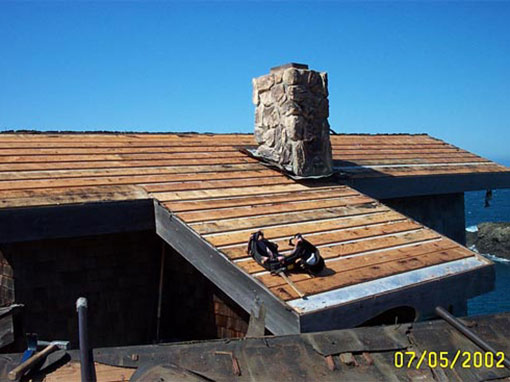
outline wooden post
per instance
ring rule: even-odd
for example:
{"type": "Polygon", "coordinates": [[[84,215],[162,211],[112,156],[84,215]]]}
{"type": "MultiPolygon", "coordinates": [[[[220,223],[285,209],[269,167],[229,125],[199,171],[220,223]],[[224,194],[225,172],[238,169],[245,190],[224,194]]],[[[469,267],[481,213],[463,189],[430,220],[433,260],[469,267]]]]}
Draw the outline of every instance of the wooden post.
{"type": "Polygon", "coordinates": [[[279,274],[289,285],[300,297],[300,298],[304,298],[306,295],[299,290],[295,285],[287,276],[284,272],[280,272],[279,274]]]}
{"type": "Polygon", "coordinates": [[[162,298],[164,279],[165,254],[166,254],[165,247],[166,249],[166,244],[163,240],[162,243],[161,259],[160,270],[160,276],[159,285],[158,298],[157,317],[156,340],[158,343],[160,340],[160,328],[161,316],[162,302],[162,298]]]}

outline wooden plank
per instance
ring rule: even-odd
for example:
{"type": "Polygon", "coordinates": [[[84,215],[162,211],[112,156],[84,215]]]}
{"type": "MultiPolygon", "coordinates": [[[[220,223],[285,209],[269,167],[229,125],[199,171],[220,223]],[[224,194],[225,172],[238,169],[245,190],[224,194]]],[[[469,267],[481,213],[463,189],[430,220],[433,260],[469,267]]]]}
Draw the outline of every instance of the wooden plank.
{"type": "MultiPolygon", "coordinates": [[[[308,295],[312,295],[345,286],[350,285],[357,284],[379,278],[385,277],[431,266],[472,256],[473,255],[457,249],[450,249],[442,251],[415,256],[410,256],[406,258],[386,263],[382,266],[375,265],[365,268],[342,272],[342,278],[336,278],[318,277],[302,281],[295,283],[299,290],[308,295]]],[[[299,297],[295,291],[286,285],[269,288],[276,295],[286,301],[299,297]]]]}
{"type": "Polygon", "coordinates": [[[359,137],[350,137],[347,139],[342,139],[341,141],[333,139],[331,140],[333,146],[342,145],[349,145],[353,146],[358,145],[397,145],[395,146],[407,145],[411,147],[420,145],[433,144],[437,144],[441,142],[428,139],[422,139],[410,138],[404,139],[390,138],[385,140],[380,137],[373,139],[366,140],[359,137]]]}
{"type": "Polygon", "coordinates": [[[384,157],[373,159],[363,159],[339,160],[344,158],[335,158],[334,166],[337,167],[368,166],[395,165],[403,166],[401,165],[427,164],[451,164],[458,163],[456,164],[471,163],[493,163],[486,159],[473,156],[471,157],[465,156],[442,158],[432,158],[418,157],[414,158],[406,159],[393,159],[384,157]]]}
{"type": "Polygon", "coordinates": [[[348,196],[359,195],[359,193],[350,188],[342,186],[338,186],[324,191],[315,191],[311,189],[307,191],[290,192],[267,194],[255,196],[240,197],[221,199],[208,199],[197,201],[177,202],[172,202],[164,203],[166,207],[170,209],[174,212],[179,212],[205,210],[220,208],[255,205],[283,202],[289,202],[314,199],[314,200],[325,199],[329,199],[341,196],[348,196]]]}
{"type": "MultiPolygon", "coordinates": [[[[438,241],[420,244],[401,248],[362,255],[352,257],[342,258],[332,261],[326,263],[328,278],[341,279],[343,273],[386,263],[424,254],[457,248],[459,245],[446,240],[438,241]]],[[[286,284],[281,280],[268,272],[255,276],[269,288],[286,284]]],[[[289,273],[289,278],[294,282],[305,280],[311,278],[307,273],[289,273]]],[[[348,286],[353,284],[339,284],[338,287],[348,286]]]]}
{"type": "Polygon", "coordinates": [[[20,190],[6,190],[0,191],[0,204],[3,201],[9,201],[12,199],[36,197],[42,197],[46,196],[50,198],[55,196],[76,195],[99,194],[106,195],[110,194],[112,198],[116,198],[117,195],[124,195],[130,198],[134,198],[138,199],[142,198],[149,198],[148,194],[141,187],[130,185],[114,185],[110,186],[81,186],[62,188],[44,188],[20,190]]]}
{"type": "Polygon", "coordinates": [[[392,236],[376,237],[372,239],[341,244],[333,246],[321,248],[321,255],[325,258],[334,258],[362,252],[388,248],[394,246],[415,243],[432,239],[440,238],[439,234],[429,229],[423,229],[421,230],[392,236]]]}
{"type": "Polygon", "coordinates": [[[245,188],[262,185],[276,185],[295,184],[293,180],[280,175],[276,177],[262,177],[254,179],[252,178],[244,179],[205,181],[196,181],[154,184],[143,185],[147,192],[162,192],[200,190],[205,190],[209,189],[213,190],[218,189],[245,188]]]}
{"type": "Polygon", "coordinates": [[[230,149],[234,148],[237,149],[243,147],[254,147],[255,141],[233,141],[229,142],[217,141],[183,141],[176,140],[172,141],[152,140],[123,141],[104,139],[99,141],[89,141],[85,140],[77,141],[14,141],[8,142],[0,140],[0,150],[5,149],[70,149],[79,148],[83,149],[126,148],[150,148],[187,147],[202,147],[214,145],[214,147],[222,147],[230,149]]]}
{"type": "MultiPolygon", "coordinates": [[[[320,248],[321,255],[326,259],[333,259],[376,250],[385,250],[397,246],[425,242],[428,240],[440,239],[440,235],[428,229],[392,236],[380,237],[376,237],[355,242],[341,244],[320,248]]],[[[237,262],[235,263],[249,274],[264,271],[264,268],[258,265],[255,261],[251,259],[237,262]]]]}
{"type": "Polygon", "coordinates": [[[192,181],[230,179],[242,179],[268,177],[282,177],[277,171],[267,170],[218,172],[204,173],[176,174],[152,175],[135,175],[123,176],[101,177],[90,177],[63,179],[15,180],[11,181],[0,181],[0,190],[28,189],[43,188],[56,188],[82,186],[100,186],[104,185],[139,184],[192,181]]]}
{"type": "Polygon", "coordinates": [[[410,144],[404,144],[398,143],[394,144],[388,143],[382,143],[378,144],[366,143],[341,144],[334,141],[331,142],[333,152],[334,151],[337,150],[357,152],[362,151],[366,149],[372,150],[383,149],[403,149],[414,150],[436,148],[458,148],[454,146],[446,143],[439,143],[433,142],[410,144]]]}
{"type": "MultiPolygon", "coordinates": [[[[370,224],[382,223],[406,219],[406,217],[393,210],[388,212],[376,213],[372,214],[345,218],[331,219],[320,221],[307,222],[265,229],[264,230],[265,237],[270,238],[274,240],[275,238],[288,237],[298,233],[306,234],[333,230],[345,228],[349,228],[363,226],[370,224]]],[[[246,242],[247,231],[241,232],[230,232],[223,234],[214,234],[214,236],[203,235],[209,242],[216,246],[220,246],[238,244],[246,242]]]]}
{"type": "Polygon", "coordinates": [[[265,216],[233,219],[224,221],[219,221],[199,223],[190,223],[189,225],[197,232],[201,234],[218,232],[235,231],[245,229],[266,229],[271,226],[301,222],[311,222],[322,219],[361,215],[390,210],[385,206],[379,205],[375,203],[365,203],[367,204],[354,205],[342,207],[335,207],[306,211],[290,212],[265,216]]]}
{"type": "Polygon", "coordinates": [[[356,195],[330,199],[313,200],[294,202],[275,203],[265,205],[236,207],[202,211],[198,211],[182,212],[178,214],[181,219],[187,223],[211,221],[213,220],[218,221],[231,218],[277,214],[283,212],[288,212],[303,211],[324,208],[345,206],[355,204],[370,203],[374,199],[361,195],[356,195]]]}
{"type": "Polygon", "coordinates": [[[420,154],[426,157],[443,157],[454,156],[475,155],[475,154],[463,149],[454,146],[448,145],[430,146],[432,145],[418,146],[410,146],[406,145],[400,146],[372,146],[367,148],[366,146],[348,147],[344,147],[332,146],[332,152],[334,156],[357,156],[361,157],[368,156],[377,156],[384,157],[380,153],[386,154],[389,156],[410,155],[419,156],[415,154],[420,154]]]}
{"type": "Polygon", "coordinates": [[[463,166],[441,166],[419,167],[390,167],[373,169],[367,168],[362,168],[354,170],[348,170],[350,177],[355,178],[390,176],[394,177],[407,176],[436,175],[459,174],[487,173],[510,172],[508,168],[498,165],[469,165],[463,166]]]}
{"type": "Polygon", "coordinates": [[[304,191],[312,189],[320,190],[325,188],[315,188],[297,183],[292,184],[268,186],[245,187],[234,189],[225,189],[203,190],[191,191],[169,192],[163,192],[153,193],[151,194],[161,202],[180,201],[197,200],[201,199],[220,198],[239,196],[248,196],[274,193],[281,192],[304,191]]]}
{"type": "Polygon", "coordinates": [[[38,163],[61,162],[106,161],[133,160],[143,161],[142,160],[168,160],[191,159],[196,160],[213,158],[219,163],[222,159],[239,158],[245,158],[247,155],[237,151],[229,152],[212,152],[170,153],[148,153],[126,154],[98,154],[92,155],[88,154],[64,155],[44,155],[0,156],[0,164],[15,163],[38,163]]]}
{"type": "Polygon", "coordinates": [[[138,199],[128,194],[121,194],[117,193],[113,196],[107,192],[97,192],[88,194],[76,193],[78,194],[70,193],[64,193],[60,195],[44,196],[25,197],[3,200],[0,199],[0,209],[10,208],[29,207],[54,206],[101,202],[128,201],[138,199]]]}
{"type": "Polygon", "coordinates": [[[498,169],[507,170],[509,169],[505,167],[492,162],[471,164],[431,165],[426,165],[392,166],[391,165],[382,167],[372,168],[367,167],[365,168],[357,168],[349,169],[348,172],[353,174],[367,172],[382,172],[390,174],[419,174],[421,172],[429,173],[430,172],[451,172],[456,173],[467,172],[471,173],[480,172],[485,172],[488,170],[498,169]]]}
{"type": "Polygon", "coordinates": [[[168,142],[176,141],[185,143],[190,143],[206,141],[213,142],[252,142],[254,139],[252,134],[215,134],[175,133],[150,133],[134,134],[88,133],[65,133],[33,134],[28,133],[12,134],[0,134],[0,142],[73,142],[77,141],[96,142],[108,141],[129,142],[157,141],[168,142]]]}
{"type": "Polygon", "coordinates": [[[70,187],[63,189],[41,189],[19,190],[5,190],[0,192],[0,207],[3,202],[9,203],[15,199],[37,197],[46,197],[49,199],[56,196],[63,197],[67,195],[71,196],[84,195],[110,195],[111,198],[117,200],[120,198],[136,199],[149,198],[148,194],[140,187],[129,185],[114,185],[112,186],[88,187],[70,187]]]}
{"type": "Polygon", "coordinates": [[[427,134],[394,133],[386,134],[376,134],[354,133],[349,133],[345,134],[341,133],[342,134],[334,134],[330,135],[332,140],[337,140],[342,142],[353,141],[357,142],[360,141],[388,141],[392,142],[405,141],[432,141],[441,142],[439,139],[432,137],[427,134]]]}
{"type": "Polygon", "coordinates": [[[444,148],[408,149],[379,149],[381,148],[373,149],[364,149],[353,153],[352,151],[339,149],[335,149],[334,153],[341,156],[368,156],[375,155],[380,156],[387,155],[403,155],[410,154],[414,155],[437,154],[454,154],[456,153],[469,154],[469,152],[465,150],[454,147],[444,147],[444,148]]]}
{"type": "Polygon", "coordinates": [[[206,153],[217,152],[239,152],[239,149],[233,146],[213,145],[204,146],[188,145],[184,146],[176,144],[172,146],[144,146],[140,147],[136,146],[122,147],[91,147],[53,148],[42,147],[26,148],[0,148],[0,156],[43,155],[81,155],[85,154],[89,155],[102,154],[131,154],[144,153],[148,154],[163,153],[187,153],[202,152],[206,153]]]}
{"type": "Polygon", "coordinates": [[[27,140],[13,140],[9,141],[4,139],[0,139],[0,147],[11,148],[61,148],[84,147],[150,147],[175,146],[179,145],[186,146],[208,146],[208,145],[237,147],[240,146],[252,146],[256,144],[255,140],[247,139],[200,139],[189,140],[185,139],[150,139],[130,140],[114,139],[103,136],[103,139],[95,140],[88,139],[74,140],[57,140],[53,139],[27,140]]]}
{"type": "MultiPolygon", "coordinates": [[[[97,381],[100,382],[126,382],[130,380],[131,376],[135,373],[136,369],[130,368],[119,367],[102,364],[96,362],[95,366],[97,381]]],[[[79,362],[69,362],[44,377],[43,382],[81,382],[81,368],[79,362]]],[[[30,382],[35,382],[35,379],[31,379],[30,382]]]]}
{"type": "Polygon", "coordinates": [[[215,158],[198,159],[156,160],[130,160],[108,161],[94,161],[70,162],[14,163],[6,163],[0,164],[0,171],[19,171],[42,170],[56,170],[79,169],[92,169],[109,168],[132,167],[145,167],[176,166],[205,165],[209,164],[216,165],[251,163],[259,163],[257,160],[246,156],[237,158],[224,158],[220,161],[215,158]]]}
{"type": "Polygon", "coordinates": [[[54,170],[40,171],[38,170],[24,171],[0,172],[0,181],[24,179],[28,180],[47,179],[75,178],[88,177],[101,177],[137,175],[142,174],[146,176],[153,175],[178,174],[213,172],[248,171],[267,169],[259,163],[247,163],[245,164],[229,164],[185,166],[171,166],[149,167],[125,167],[114,169],[105,168],[101,169],[85,169],[63,170],[54,170]]]}
{"type": "MultiPolygon", "coordinates": [[[[306,239],[316,246],[337,243],[364,238],[377,237],[377,236],[409,231],[418,229],[423,227],[421,225],[410,221],[404,221],[402,222],[388,223],[382,225],[366,226],[351,228],[330,232],[325,232],[306,236],[306,239]]],[[[219,247],[220,250],[232,259],[247,258],[246,249],[246,245],[232,247],[219,247]]],[[[273,241],[278,245],[278,249],[280,253],[293,249],[288,243],[287,239],[278,239],[273,241]]],[[[246,243],[248,243],[250,234],[246,232],[246,243]]],[[[208,241],[212,238],[206,238],[208,241]]]]}
{"type": "MultiPolygon", "coordinates": [[[[8,139],[13,140],[21,139],[24,140],[39,140],[43,139],[62,140],[93,140],[106,138],[130,140],[161,139],[182,139],[186,140],[205,139],[231,139],[248,138],[252,139],[253,135],[248,133],[220,133],[172,132],[75,132],[71,131],[67,132],[53,132],[0,132],[0,140],[8,139]]],[[[403,136],[418,136],[407,134],[396,134],[403,136]]]]}

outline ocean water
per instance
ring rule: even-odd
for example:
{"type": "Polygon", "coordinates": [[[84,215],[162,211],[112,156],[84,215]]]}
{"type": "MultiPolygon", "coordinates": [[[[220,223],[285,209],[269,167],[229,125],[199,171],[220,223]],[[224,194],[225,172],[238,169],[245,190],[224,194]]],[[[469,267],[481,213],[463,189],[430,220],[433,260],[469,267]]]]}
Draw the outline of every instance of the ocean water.
{"type": "MultiPolygon", "coordinates": [[[[501,190],[493,190],[493,197],[489,208],[484,208],[485,191],[469,192],[465,193],[465,202],[466,226],[467,230],[475,230],[478,223],[485,222],[510,222],[510,189],[505,189],[501,190]]],[[[495,262],[496,279],[495,288],[492,292],[485,294],[469,300],[468,305],[468,314],[471,315],[495,313],[506,311],[510,311],[510,261],[508,260],[499,258],[490,254],[484,254],[495,262]]]]}

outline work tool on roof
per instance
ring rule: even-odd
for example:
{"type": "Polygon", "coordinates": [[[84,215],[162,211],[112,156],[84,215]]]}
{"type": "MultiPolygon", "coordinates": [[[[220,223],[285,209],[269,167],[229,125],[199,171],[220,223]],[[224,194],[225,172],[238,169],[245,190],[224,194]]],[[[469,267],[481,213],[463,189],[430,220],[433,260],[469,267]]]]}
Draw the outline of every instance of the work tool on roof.
{"type": "Polygon", "coordinates": [[[295,285],[288,277],[285,273],[284,271],[278,273],[288,284],[299,296],[301,298],[307,297],[306,296],[306,295],[298,289],[295,285]]]}
{"type": "MultiPolygon", "coordinates": [[[[474,343],[482,349],[495,355],[498,351],[475,333],[467,327],[458,319],[449,313],[447,310],[440,306],[437,306],[435,309],[436,314],[447,322],[474,343]]],[[[510,370],[510,361],[505,357],[502,363],[510,370]]]]}
{"type": "Polygon", "coordinates": [[[89,345],[88,336],[87,317],[88,303],[86,298],[80,297],[76,302],[76,308],[78,313],[79,331],[80,352],[81,372],[81,378],[82,382],[96,382],[96,376],[92,350],[89,345]]]}
{"type": "Polygon", "coordinates": [[[26,360],[14,369],[9,372],[8,376],[9,380],[14,381],[19,379],[27,372],[51,353],[58,349],[68,350],[69,345],[69,341],[52,341],[42,350],[26,360]]]}
{"type": "Polygon", "coordinates": [[[27,333],[26,336],[27,348],[23,354],[21,361],[21,363],[25,362],[28,359],[37,351],[37,347],[38,343],[37,338],[37,334],[33,333],[27,333]]]}

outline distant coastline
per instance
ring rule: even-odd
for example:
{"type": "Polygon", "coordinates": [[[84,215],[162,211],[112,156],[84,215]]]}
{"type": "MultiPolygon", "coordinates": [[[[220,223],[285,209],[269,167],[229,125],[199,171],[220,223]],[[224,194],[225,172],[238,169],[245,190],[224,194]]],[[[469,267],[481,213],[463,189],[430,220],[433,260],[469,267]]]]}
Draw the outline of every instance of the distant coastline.
{"type": "Polygon", "coordinates": [[[467,246],[482,254],[490,255],[510,260],[510,222],[485,222],[477,225],[468,227],[466,230],[466,242],[467,246]]]}

